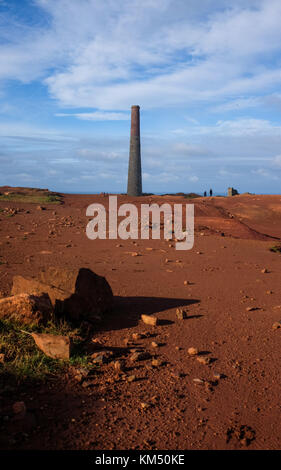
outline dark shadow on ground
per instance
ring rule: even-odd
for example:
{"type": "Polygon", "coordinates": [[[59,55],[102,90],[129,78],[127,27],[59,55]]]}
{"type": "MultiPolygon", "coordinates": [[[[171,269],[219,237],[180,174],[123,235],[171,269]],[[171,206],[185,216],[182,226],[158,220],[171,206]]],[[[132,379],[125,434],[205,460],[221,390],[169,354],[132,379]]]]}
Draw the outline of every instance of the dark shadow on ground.
{"type": "MultiPolygon", "coordinates": [[[[142,314],[149,315],[157,314],[169,310],[188,306],[199,302],[199,300],[195,299],[161,298],[163,297],[125,297],[115,296],[114,301],[114,309],[104,317],[97,329],[104,331],[128,328],[136,326],[139,322],[142,314]]],[[[159,319],[159,325],[161,326],[174,323],[172,321],[166,318],[161,318],[161,316],[157,315],[159,319]]]]}

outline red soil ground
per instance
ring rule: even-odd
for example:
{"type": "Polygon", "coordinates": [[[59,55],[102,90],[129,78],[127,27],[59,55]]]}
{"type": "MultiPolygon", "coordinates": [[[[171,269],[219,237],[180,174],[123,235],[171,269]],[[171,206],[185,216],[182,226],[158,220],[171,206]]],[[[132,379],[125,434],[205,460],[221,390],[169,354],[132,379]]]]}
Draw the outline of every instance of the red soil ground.
{"type": "Polygon", "coordinates": [[[8,396],[0,391],[1,405],[1,448],[26,449],[281,449],[280,354],[281,329],[274,330],[271,325],[281,319],[281,255],[269,250],[281,235],[281,196],[238,196],[231,198],[200,198],[189,202],[181,197],[145,197],[136,199],[119,196],[118,201],[138,204],[145,202],[195,203],[195,244],[191,251],[176,251],[173,243],[162,240],[88,240],[84,232],[89,219],[85,215],[87,206],[95,201],[108,205],[108,197],[96,196],[66,195],[62,206],[47,205],[44,211],[37,210],[35,205],[0,202],[0,208],[15,207],[25,209],[10,218],[0,212],[0,289],[5,296],[10,293],[13,275],[35,276],[44,267],[55,265],[70,267],[88,267],[108,280],[116,297],[116,309],[98,325],[93,335],[105,350],[111,350],[126,361],[126,376],[135,374],[136,380],[130,383],[117,376],[111,364],[102,365],[98,373],[85,386],[66,377],[33,387],[26,385],[8,396]],[[3,416],[11,414],[11,406],[14,401],[25,401],[29,418],[19,425],[3,420],[3,416]],[[155,354],[163,365],[153,368],[149,359],[130,364],[128,351],[138,347],[155,354]],[[210,365],[204,365],[186,351],[192,346],[211,359],[210,365]],[[161,323],[153,328],[143,324],[140,319],[142,313],[156,315],[161,323]],[[177,307],[186,307],[188,317],[184,321],[176,318],[177,307]],[[151,334],[134,343],[131,335],[138,332],[151,334]],[[160,344],[156,350],[151,347],[152,340],[160,344]],[[193,379],[201,379],[208,382],[199,385],[193,379]],[[133,341],[126,346],[123,340],[127,338],[133,341]],[[151,406],[142,410],[143,401],[151,406]],[[142,256],[132,256],[132,252],[137,252],[142,256]]]}

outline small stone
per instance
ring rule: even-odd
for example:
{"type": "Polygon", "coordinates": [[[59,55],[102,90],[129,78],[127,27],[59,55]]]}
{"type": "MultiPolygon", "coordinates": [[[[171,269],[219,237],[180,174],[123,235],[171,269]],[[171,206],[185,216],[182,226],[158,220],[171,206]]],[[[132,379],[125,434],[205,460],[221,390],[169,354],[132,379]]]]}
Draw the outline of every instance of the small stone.
{"type": "Polygon", "coordinates": [[[279,321],[275,322],[272,326],[272,329],[275,330],[281,328],[281,321],[279,321]]]}
{"type": "Polygon", "coordinates": [[[131,375],[127,377],[127,382],[131,383],[131,382],[135,381],[136,377],[135,375],[131,375]]]}
{"type": "Polygon", "coordinates": [[[149,316],[144,314],[140,316],[142,317],[141,318],[144,323],[149,325],[156,326],[157,324],[157,317],[153,316],[149,316]]]}
{"type": "Polygon", "coordinates": [[[124,369],[124,361],[121,361],[119,360],[114,362],[114,367],[116,371],[123,371],[124,369]]]}
{"type": "Polygon", "coordinates": [[[80,382],[84,379],[88,377],[89,373],[89,370],[86,368],[81,367],[79,368],[74,368],[72,369],[74,374],[74,378],[75,380],[80,382]]]}
{"type": "Polygon", "coordinates": [[[134,362],[137,361],[146,360],[150,358],[151,357],[149,353],[145,352],[136,352],[132,354],[130,358],[130,361],[134,362]]]}
{"type": "Polygon", "coordinates": [[[222,378],[222,375],[220,373],[214,372],[213,377],[218,380],[222,378]]]}
{"type": "Polygon", "coordinates": [[[141,254],[137,252],[132,252],[131,255],[133,257],[141,256],[141,254]]]}
{"type": "Polygon", "coordinates": [[[247,306],[246,311],[254,311],[258,309],[257,307],[253,306],[252,307],[248,307],[247,306]]]}
{"type": "Polygon", "coordinates": [[[91,356],[92,360],[92,363],[95,364],[105,364],[107,361],[106,355],[102,353],[95,355],[96,353],[95,354],[91,356]]]}
{"type": "Polygon", "coordinates": [[[261,270],[261,273],[268,273],[269,271],[268,272],[267,268],[265,268],[261,270]]]}
{"type": "Polygon", "coordinates": [[[156,348],[160,345],[158,343],[153,341],[152,343],[151,341],[151,346],[154,348],[156,348]]]}
{"type": "Polygon", "coordinates": [[[210,359],[209,357],[199,356],[198,358],[197,356],[197,361],[201,363],[202,364],[206,365],[210,364],[210,359]]]}
{"type": "Polygon", "coordinates": [[[150,404],[145,402],[141,402],[141,407],[142,409],[146,409],[150,407],[151,405],[150,404]]]}
{"type": "Polygon", "coordinates": [[[187,280],[184,280],[183,284],[185,285],[189,285],[191,283],[187,280]]]}
{"type": "Polygon", "coordinates": [[[15,416],[16,414],[17,418],[19,418],[21,419],[25,417],[26,411],[26,406],[24,402],[22,401],[18,401],[20,402],[15,402],[12,407],[15,416]]]}
{"type": "Polygon", "coordinates": [[[138,333],[133,333],[132,336],[133,340],[136,341],[140,340],[142,337],[142,335],[138,333]]]}
{"type": "Polygon", "coordinates": [[[198,354],[198,349],[193,347],[192,347],[188,349],[188,353],[190,356],[194,356],[198,354]]]}
{"type": "Polygon", "coordinates": [[[153,367],[158,367],[162,364],[161,363],[158,359],[153,359],[151,364],[152,364],[153,367]]]}
{"type": "Polygon", "coordinates": [[[197,378],[194,378],[193,381],[196,385],[197,384],[201,385],[205,383],[205,381],[201,379],[197,378]]]}
{"type": "Polygon", "coordinates": [[[1,353],[0,356],[0,364],[4,364],[5,360],[5,356],[4,353],[1,353]]]}
{"type": "Polygon", "coordinates": [[[179,320],[182,320],[187,318],[187,316],[186,311],[180,308],[179,307],[176,311],[176,315],[179,320]]]}
{"type": "Polygon", "coordinates": [[[183,378],[182,377],[182,373],[178,372],[171,372],[171,376],[177,379],[183,378]]]}

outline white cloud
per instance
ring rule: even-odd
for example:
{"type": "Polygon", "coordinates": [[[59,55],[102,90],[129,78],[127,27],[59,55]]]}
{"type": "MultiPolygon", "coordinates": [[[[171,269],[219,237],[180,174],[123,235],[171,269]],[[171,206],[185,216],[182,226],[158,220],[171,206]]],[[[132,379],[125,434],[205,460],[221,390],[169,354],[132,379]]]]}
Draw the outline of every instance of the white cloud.
{"type": "Polygon", "coordinates": [[[257,107],[262,105],[263,103],[262,99],[259,97],[252,97],[248,98],[239,98],[234,100],[228,101],[219,105],[212,107],[211,112],[222,113],[230,111],[240,111],[246,109],[257,107]]]}
{"type": "Polygon", "coordinates": [[[195,183],[199,181],[199,178],[195,175],[190,177],[189,176],[189,181],[194,182],[195,182],[195,183]]]}
{"type": "Polygon", "coordinates": [[[119,159],[123,157],[120,153],[114,152],[113,151],[109,152],[101,151],[93,149],[85,149],[87,148],[78,150],[78,154],[79,156],[89,160],[102,161],[108,161],[112,162],[114,160],[119,159]]]}
{"type": "Polygon", "coordinates": [[[279,177],[275,174],[268,170],[264,168],[260,168],[252,170],[252,173],[256,175],[261,176],[261,177],[270,179],[275,180],[279,180],[279,177]]]}
{"type": "Polygon", "coordinates": [[[273,160],[273,165],[277,167],[277,168],[281,168],[281,155],[276,156],[273,160]]]}
{"type": "MultiPolygon", "coordinates": [[[[0,47],[0,79],[15,79],[27,82],[37,79],[44,79],[52,96],[65,106],[84,107],[108,110],[126,110],[132,103],[136,102],[147,108],[187,104],[191,102],[240,97],[244,94],[258,92],[264,93],[280,83],[281,69],[274,60],[274,55],[279,53],[281,45],[281,33],[280,24],[281,4],[279,0],[236,1],[232,9],[226,0],[217,1],[215,10],[212,2],[205,0],[200,2],[181,0],[82,0],[78,2],[74,0],[36,0],[37,5],[50,16],[48,22],[39,22],[31,27],[9,19],[9,27],[2,27],[2,39],[9,37],[9,42],[2,41],[0,47]]],[[[240,101],[240,106],[251,105],[249,97],[247,102],[240,101]]],[[[97,117],[88,113],[89,120],[97,117]]]]}
{"type": "Polygon", "coordinates": [[[231,136],[235,137],[250,136],[274,135],[279,136],[281,131],[281,125],[275,125],[271,122],[263,119],[247,118],[239,118],[241,119],[225,120],[219,120],[215,125],[205,126],[195,126],[184,129],[178,129],[171,131],[174,133],[180,135],[202,135],[231,136]]]}
{"type": "Polygon", "coordinates": [[[75,117],[81,120],[98,121],[108,121],[125,120],[129,120],[130,118],[131,117],[127,114],[123,113],[115,113],[105,112],[95,111],[97,112],[85,113],[72,113],[74,114],[66,113],[57,113],[56,116],[61,117],[75,117]]]}

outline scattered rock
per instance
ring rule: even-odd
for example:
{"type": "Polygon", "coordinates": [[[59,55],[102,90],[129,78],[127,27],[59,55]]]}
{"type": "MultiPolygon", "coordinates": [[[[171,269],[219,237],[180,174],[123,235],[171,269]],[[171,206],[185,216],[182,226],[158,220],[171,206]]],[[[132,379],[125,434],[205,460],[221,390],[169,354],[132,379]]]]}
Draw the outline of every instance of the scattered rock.
{"type": "Polygon", "coordinates": [[[151,405],[149,403],[145,402],[141,402],[141,404],[140,404],[142,409],[146,409],[150,407],[151,405]]]}
{"type": "Polygon", "coordinates": [[[156,326],[157,324],[157,319],[158,321],[157,317],[153,316],[149,316],[144,314],[140,316],[142,317],[141,318],[144,323],[149,325],[156,326]]]}
{"type": "Polygon", "coordinates": [[[136,377],[135,375],[131,375],[127,377],[127,382],[131,383],[131,382],[135,381],[136,377]]]}
{"type": "Polygon", "coordinates": [[[88,369],[83,367],[78,367],[80,368],[71,368],[70,370],[73,374],[75,380],[80,382],[84,379],[88,377],[89,373],[89,371],[88,369]]]}
{"type": "Polygon", "coordinates": [[[136,341],[140,340],[142,337],[142,335],[138,333],[133,333],[132,336],[133,340],[136,341]]]}
{"type": "Polygon", "coordinates": [[[70,356],[70,349],[71,345],[70,338],[66,336],[36,333],[31,333],[32,336],[35,342],[39,349],[43,351],[46,355],[52,358],[57,359],[69,360],[70,356]]]}
{"type": "Polygon", "coordinates": [[[145,360],[149,359],[151,357],[149,353],[145,352],[134,352],[130,357],[130,361],[133,362],[145,360]]]}
{"type": "Polygon", "coordinates": [[[268,268],[265,268],[261,270],[261,273],[268,273],[270,272],[266,269],[268,268]]]}
{"type": "Polygon", "coordinates": [[[211,360],[209,357],[203,356],[198,356],[197,359],[198,362],[204,365],[206,365],[210,364],[211,360]]]}
{"type": "Polygon", "coordinates": [[[106,361],[106,357],[103,354],[99,354],[93,358],[92,361],[93,364],[104,364],[108,361],[106,361]]]}
{"type": "Polygon", "coordinates": [[[272,326],[272,329],[275,330],[281,328],[281,321],[279,321],[275,322],[272,326]]]}
{"type": "Polygon", "coordinates": [[[222,375],[220,373],[214,372],[213,377],[218,380],[222,378],[222,375]]]}
{"type": "Polygon", "coordinates": [[[15,402],[12,406],[13,412],[17,419],[22,419],[25,417],[26,413],[26,406],[24,402],[22,401],[18,401],[20,402],[15,402]]]}
{"type": "Polygon", "coordinates": [[[205,382],[203,379],[195,378],[194,377],[193,382],[196,384],[203,385],[205,382]]]}
{"type": "Polygon", "coordinates": [[[258,310],[258,307],[253,306],[252,307],[248,307],[247,306],[246,311],[253,311],[258,310]]]}
{"type": "Polygon", "coordinates": [[[157,367],[161,366],[162,362],[158,359],[153,358],[151,363],[153,367],[157,367]]]}
{"type": "Polygon", "coordinates": [[[179,379],[183,377],[183,374],[179,372],[171,372],[171,376],[177,379],[179,379]]]}
{"type": "Polygon", "coordinates": [[[187,318],[187,316],[186,311],[180,308],[179,307],[176,311],[176,315],[179,320],[183,320],[187,318]]]}
{"type": "Polygon", "coordinates": [[[0,318],[13,321],[24,324],[34,325],[38,325],[42,323],[46,323],[52,318],[53,310],[49,295],[44,293],[39,295],[25,294],[21,294],[0,299],[0,318]]]}
{"type": "Polygon", "coordinates": [[[4,353],[1,353],[0,356],[0,364],[4,364],[5,360],[5,356],[4,353]]]}
{"type": "Polygon", "coordinates": [[[188,350],[188,354],[191,356],[199,355],[198,354],[198,349],[193,347],[190,347],[188,350]]]}
{"type": "Polygon", "coordinates": [[[154,349],[155,348],[159,347],[159,344],[158,343],[153,341],[152,343],[151,341],[151,345],[154,349]]]}
{"type": "Polygon", "coordinates": [[[118,360],[119,361],[115,361],[114,364],[114,369],[119,372],[120,371],[124,371],[125,365],[124,361],[118,360]]]}
{"type": "Polygon", "coordinates": [[[97,364],[105,364],[109,362],[113,355],[112,351],[101,351],[103,352],[98,352],[94,353],[91,355],[92,363],[97,364]]]}

